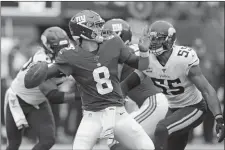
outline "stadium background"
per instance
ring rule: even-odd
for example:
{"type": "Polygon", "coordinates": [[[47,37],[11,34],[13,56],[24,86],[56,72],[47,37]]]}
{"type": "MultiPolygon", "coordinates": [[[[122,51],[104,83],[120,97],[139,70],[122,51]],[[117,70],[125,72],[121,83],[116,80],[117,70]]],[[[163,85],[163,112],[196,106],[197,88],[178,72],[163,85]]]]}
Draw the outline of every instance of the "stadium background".
{"type": "MultiPolygon", "coordinates": [[[[79,11],[85,9],[91,9],[99,13],[106,21],[112,18],[120,18],[124,19],[130,23],[133,33],[133,43],[137,43],[139,37],[142,32],[143,27],[147,24],[159,19],[164,19],[174,24],[177,31],[177,44],[192,46],[197,52],[201,61],[200,65],[205,76],[217,91],[219,97],[222,103],[224,103],[224,14],[224,2],[136,2],[70,2],[12,2],[1,2],[1,125],[1,137],[2,149],[6,143],[6,136],[4,124],[4,114],[3,110],[4,104],[4,94],[6,90],[24,62],[35,53],[35,48],[40,42],[39,38],[41,34],[47,27],[54,26],[60,26],[69,33],[68,26],[68,22],[71,17],[79,11]]],[[[57,129],[57,143],[54,149],[70,149],[72,141],[81,117],[80,101],[67,104],[57,105],[51,105],[55,116],[57,129]]],[[[214,121],[212,115],[209,113],[205,122],[192,132],[188,149],[211,149],[216,150],[223,149],[223,144],[217,144],[214,129],[214,121]]],[[[31,131],[27,130],[23,139],[22,149],[30,148],[30,144],[35,143],[36,138],[31,131]]],[[[79,95],[75,98],[79,99],[79,95]]]]}

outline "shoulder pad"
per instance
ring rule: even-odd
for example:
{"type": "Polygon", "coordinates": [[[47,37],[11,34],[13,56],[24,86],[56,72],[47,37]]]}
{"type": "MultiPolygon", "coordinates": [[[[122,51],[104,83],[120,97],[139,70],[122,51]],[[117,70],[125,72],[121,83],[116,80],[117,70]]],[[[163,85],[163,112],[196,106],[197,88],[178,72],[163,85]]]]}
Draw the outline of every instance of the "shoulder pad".
{"type": "Polygon", "coordinates": [[[72,50],[76,50],[75,46],[72,44],[71,44],[67,47],[65,47],[59,51],[59,54],[63,54],[64,52],[72,50]]]}
{"type": "Polygon", "coordinates": [[[176,55],[180,56],[183,56],[188,63],[198,60],[198,57],[196,52],[193,48],[184,46],[178,46],[178,54],[176,55]]]}
{"type": "Polygon", "coordinates": [[[40,47],[38,51],[37,51],[33,57],[33,62],[44,61],[50,63],[51,61],[51,60],[48,55],[45,54],[47,53],[45,53],[43,48],[40,47]]]}
{"type": "Polygon", "coordinates": [[[199,59],[195,50],[191,48],[190,47],[189,51],[190,49],[189,54],[187,58],[188,58],[188,66],[194,66],[199,64],[199,59]]]}
{"type": "Polygon", "coordinates": [[[178,52],[177,50],[177,55],[183,63],[182,64],[184,65],[182,65],[185,70],[186,70],[186,74],[188,73],[189,69],[193,66],[199,65],[199,61],[200,62],[196,52],[193,48],[189,47],[182,46],[178,46],[177,48],[178,52]]]}

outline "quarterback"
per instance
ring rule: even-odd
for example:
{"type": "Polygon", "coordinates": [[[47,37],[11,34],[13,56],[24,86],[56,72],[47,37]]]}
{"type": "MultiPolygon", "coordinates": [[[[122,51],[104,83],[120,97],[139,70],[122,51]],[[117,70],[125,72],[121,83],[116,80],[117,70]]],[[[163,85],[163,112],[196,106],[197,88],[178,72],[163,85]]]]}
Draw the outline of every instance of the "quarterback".
{"type": "Polygon", "coordinates": [[[130,48],[126,47],[121,39],[117,36],[107,41],[103,41],[103,37],[101,35],[102,26],[104,22],[100,15],[93,11],[89,10],[84,10],[72,17],[69,23],[70,32],[74,40],[78,41],[78,43],[74,49],[65,49],[60,51],[56,59],[55,64],[48,68],[47,74],[48,72],[47,78],[51,78],[61,72],[67,75],[72,75],[76,81],[79,88],[82,101],[83,117],[73,143],[73,150],[91,150],[99,137],[108,139],[106,144],[110,145],[115,135],[119,142],[129,148],[142,150],[144,149],[153,150],[154,146],[151,140],[138,123],[133,118],[129,116],[124,107],[124,100],[118,76],[118,63],[125,63],[135,68],[143,70],[147,68],[148,64],[148,52],[141,52],[141,57],[137,57],[130,52],[130,48]],[[132,141],[131,143],[127,143],[127,141],[132,141]],[[128,130],[124,130],[125,127],[128,130]]]}
{"type": "Polygon", "coordinates": [[[149,68],[141,72],[135,72],[125,79],[129,82],[133,82],[132,86],[123,88],[129,88],[135,85],[135,82],[139,85],[140,79],[144,76],[149,76],[152,80],[155,86],[159,87],[168,99],[169,107],[166,117],[157,124],[155,132],[155,146],[156,150],[184,150],[187,144],[189,131],[199,125],[203,119],[208,107],[215,117],[216,123],[216,131],[219,143],[224,140],[224,123],[220,105],[215,91],[205,78],[199,67],[199,60],[195,51],[191,48],[183,46],[178,46],[174,44],[176,37],[176,31],[172,25],[165,21],[157,21],[145,28],[142,40],[144,47],[145,48],[150,50],[149,61],[149,68]]]}
{"type": "Polygon", "coordinates": [[[10,87],[7,91],[5,97],[5,120],[6,124],[7,140],[8,144],[6,150],[18,150],[20,146],[22,138],[22,129],[28,127],[35,131],[38,137],[38,143],[34,146],[32,150],[48,150],[52,147],[55,142],[55,124],[51,108],[50,108],[48,100],[53,103],[62,103],[65,101],[74,99],[75,93],[70,93],[60,92],[56,84],[59,84],[63,82],[61,79],[48,80],[44,82],[38,87],[30,88],[26,88],[30,86],[25,84],[25,75],[30,68],[35,64],[39,62],[45,62],[51,64],[55,57],[58,52],[61,48],[68,47],[69,43],[69,39],[65,31],[58,27],[50,27],[44,31],[41,37],[42,45],[38,50],[33,57],[32,56],[22,68],[13,81],[10,87]]]}

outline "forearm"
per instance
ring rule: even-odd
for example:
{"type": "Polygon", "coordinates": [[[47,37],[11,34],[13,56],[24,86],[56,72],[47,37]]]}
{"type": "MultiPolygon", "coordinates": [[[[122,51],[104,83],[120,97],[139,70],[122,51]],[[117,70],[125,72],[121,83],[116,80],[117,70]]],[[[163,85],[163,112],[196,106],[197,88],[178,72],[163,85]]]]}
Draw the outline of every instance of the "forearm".
{"type": "Polygon", "coordinates": [[[135,55],[131,55],[127,61],[124,62],[131,67],[139,70],[142,71],[147,69],[149,65],[149,58],[147,57],[141,57],[141,56],[139,57],[135,55]]]}
{"type": "Polygon", "coordinates": [[[133,68],[138,69],[139,67],[139,57],[138,57],[135,55],[130,55],[130,56],[124,63],[133,68]]]}
{"type": "Polygon", "coordinates": [[[61,92],[56,89],[55,89],[51,91],[45,96],[48,98],[48,99],[50,103],[55,104],[60,104],[65,103],[70,101],[75,100],[75,93],[61,92]]]}
{"type": "Polygon", "coordinates": [[[217,94],[213,87],[211,86],[210,85],[209,90],[206,91],[208,92],[202,92],[202,94],[205,100],[207,101],[208,105],[209,108],[212,113],[213,113],[214,117],[218,116],[216,115],[221,115],[222,113],[221,106],[219,100],[217,96],[217,94]]]}
{"type": "Polygon", "coordinates": [[[142,79],[141,78],[140,76],[142,75],[140,74],[135,70],[135,71],[122,81],[121,86],[122,90],[124,95],[128,95],[126,94],[135,87],[139,85],[140,84],[142,79]]]}
{"type": "Polygon", "coordinates": [[[139,59],[138,66],[138,70],[143,71],[147,69],[148,69],[149,63],[149,58],[147,57],[140,57],[139,59]]]}

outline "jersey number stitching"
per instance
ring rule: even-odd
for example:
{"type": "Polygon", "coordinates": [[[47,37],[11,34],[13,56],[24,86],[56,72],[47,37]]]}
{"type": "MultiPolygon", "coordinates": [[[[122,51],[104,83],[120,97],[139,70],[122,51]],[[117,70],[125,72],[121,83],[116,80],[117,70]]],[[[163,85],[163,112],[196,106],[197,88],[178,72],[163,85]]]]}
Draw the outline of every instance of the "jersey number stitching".
{"type": "Polygon", "coordinates": [[[167,80],[161,79],[151,78],[155,86],[156,86],[162,89],[163,90],[162,92],[167,95],[172,95],[170,94],[174,95],[178,95],[184,93],[184,87],[180,86],[175,87],[174,88],[173,83],[177,83],[177,84],[181,83],[180,79],[178,78],[174,80],[167,80]],[[165,87],[165,81],[166,81],[169,87],[169,90],[177,90],[175,91],[169,91],[171,93],[168,93],[168,89],[165,87]]]}
{"type": "Polygon", "coordinates": [[[177,56],[181,56],[188,57],[189,53],[189,51],[193,50],[191,48],[187,49],[189,48],[184,46],[182,47],[181,48],[178,53],[177,56]]]}
{"type": "Polygon", "coordinates": [[[108,68],[104,66],[94,69],[93,73],[93,77],[96,82],[97,82],[96,86],[98,93],[102,95],[107,94],[113,91],[113,86],[111,80],[109,79],[110,75],[108,68]]]}

